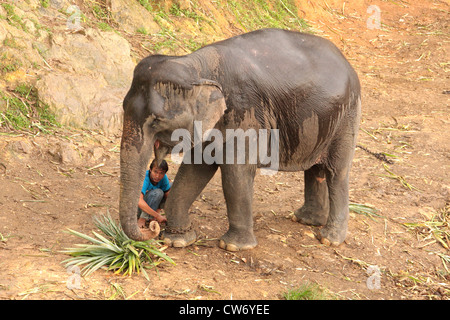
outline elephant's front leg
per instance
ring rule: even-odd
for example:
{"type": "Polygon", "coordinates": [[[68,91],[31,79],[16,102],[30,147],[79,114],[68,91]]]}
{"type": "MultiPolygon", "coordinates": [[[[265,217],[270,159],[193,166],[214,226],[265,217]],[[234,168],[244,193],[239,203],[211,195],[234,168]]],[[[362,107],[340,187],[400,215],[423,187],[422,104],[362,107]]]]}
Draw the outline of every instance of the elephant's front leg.
{"type": "Polygon", "coordinates": [[[236,251],[254,248],[257,244],[253,231],[253,227],[252,204],[254,179],[256,171],[256,165],[243,164],[241,165],[226,165],[221,165],[222,181],[223,191],[227,206],[227,212],[229,224],[229,229],[226,234],[221,237],[219,245],[222,249],[230,251],[236,251]]]}
{"type": "Polygon", "coordinates": [[[185,247],[196,241],[196,234],[191,225],[189,214],[189,210],[192,204],[204,188],[214,175],[218,167],[217,165],[197,164],[184,164],[183,162],[180,166],[171,189],[165,208],[167,219],[167,226],[163,235],[165,243],[174,247],[185,247]]]}

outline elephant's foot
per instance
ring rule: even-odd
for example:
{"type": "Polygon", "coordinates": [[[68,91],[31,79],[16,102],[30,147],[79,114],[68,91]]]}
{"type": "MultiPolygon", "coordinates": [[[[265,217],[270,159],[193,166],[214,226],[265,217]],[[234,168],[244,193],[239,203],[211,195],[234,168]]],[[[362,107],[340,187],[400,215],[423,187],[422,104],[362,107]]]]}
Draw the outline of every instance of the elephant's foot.
{"type": "Polygon", "coordinates": [[[196,232],[194,230],[188,231],[184,233],[171,233],[166,230],[165,230],[162,237],[163,240],[166,245],[180,248],[189,246],[195,242],[197,238],[196,232]]]}
{"type": "Polygon", "coordinates": [[[326,245],[329,246],[338,246],[342,243],[343,243],[346,237],[347,230],[346,229],[342,230],[338,230],[337,228],[327,227],[323,227],[319,232],[318,237],[321,243],[326,245]]]}
{"type": "Polygon", "coordinates": [[[253,233],[253,232],[238,233],[237,231],[231,231],[229,230],[226,234],[222,236],[219,242],[219,247],[228,251],[235,251],[248,250],[253,248],[257,246],[257,241],[253,233]]]}
{"type": "Polygon", "coordinates": [[[324,226],[328,219],[328,210],[321,209],[317,209],[312,207],[307,206],[303,206],[295,211],[294,215],[292,219],[293,221],[301,223],[306,225],[319,226],[324,226]]]}

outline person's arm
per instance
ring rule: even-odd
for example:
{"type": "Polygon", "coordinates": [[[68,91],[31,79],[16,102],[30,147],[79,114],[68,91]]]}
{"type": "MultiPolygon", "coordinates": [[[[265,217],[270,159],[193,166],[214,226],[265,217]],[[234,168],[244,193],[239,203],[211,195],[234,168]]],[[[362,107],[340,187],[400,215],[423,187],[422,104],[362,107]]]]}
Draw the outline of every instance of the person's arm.
{"type": "Polygon", "coordinates": [[[138,205],[141,210],[148,214],[152,216],[160,223],[167,222],[167,219],[159,213],[159,209],[156,211],[153,210],[147,203],[144,199],[143,195],[141,192],[138,205]]]}
{"type": "MultiPolygon", "coordinates": [[[[165,186],[164,186],[167,191],[164,192],[164,200],[165,198],[166,200],[168,196],[172,185],[171,184],[167,176],[167,175],[164,176],[165,182],[165,186]]],[[[162,190],[164,191],[164,189],[162,190]]]]}

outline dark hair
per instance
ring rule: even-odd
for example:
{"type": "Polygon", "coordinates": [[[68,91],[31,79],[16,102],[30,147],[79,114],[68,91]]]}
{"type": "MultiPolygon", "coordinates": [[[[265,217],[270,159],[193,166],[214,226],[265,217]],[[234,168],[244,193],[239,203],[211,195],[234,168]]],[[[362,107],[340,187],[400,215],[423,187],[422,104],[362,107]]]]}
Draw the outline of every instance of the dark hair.
{"type": "MultiPolygon", "coordinates": [[[[166,161],[164,160],[162,160],[160,166],[159,164],[158,168],[166,172],[168,171],[168,165],[166,161]]],[[[155,159],[151,162],[150,166],[150,170],[152,170],[157,164],[156,159],[155,159]]]]}

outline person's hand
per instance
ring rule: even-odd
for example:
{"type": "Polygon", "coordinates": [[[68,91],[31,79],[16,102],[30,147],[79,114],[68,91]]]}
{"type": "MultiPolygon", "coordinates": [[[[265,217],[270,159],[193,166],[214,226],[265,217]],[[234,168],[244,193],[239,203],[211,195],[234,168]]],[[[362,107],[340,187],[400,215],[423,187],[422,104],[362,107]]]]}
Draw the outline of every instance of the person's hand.
{"type": "Polygon", "coordinates": [[[162,224],[163,223],[167,223],[167,219],[166,217],[161,215],[160,213],[156,218],[156,221],[157,219],[158,223],[162,224]]]}
{"type": "Polygon", "coordinates": [[[163,223],[167,223],[167,219],[166,217],[161,215],[161,213],[162,209],[160,208],[159,207],[156,211],[158,215],[155,219],[156,219],[158,223],[162,224],[163,223]]]}

